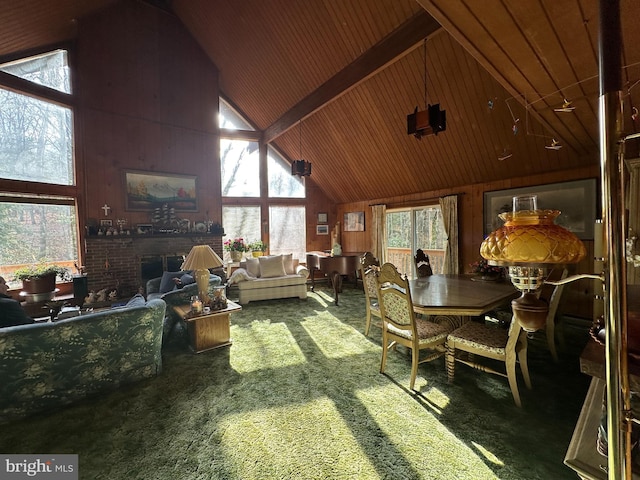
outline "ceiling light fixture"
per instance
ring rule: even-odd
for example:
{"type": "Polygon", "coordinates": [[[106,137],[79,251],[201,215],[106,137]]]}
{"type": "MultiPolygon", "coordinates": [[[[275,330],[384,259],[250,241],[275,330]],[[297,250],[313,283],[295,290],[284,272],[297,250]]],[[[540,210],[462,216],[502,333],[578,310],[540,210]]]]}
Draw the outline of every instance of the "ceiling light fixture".
{"type": "Polygon", "coordinates": [[[440,104],[430,105],[427,102],[427,67],[426,44],[427,40],[425,37],[424,42],[424,99],[425,109],[419,112],[417,106],[412,114],[407,115],[407,133],[414,136],[420,140],[422,136],[431,135],[437,135],[438,132],[446,130],[446,110],[440,110],[440,104]]]}
{"type": "Polygon", "coordinates": [[[564,99],[564,101],[561,107],[555,108],[554,109],[555,112],[568,113],[572,112],[575,110],[575,106],[573,106],[571,102],[566,99],[564,99]]]}
{"type": "Polygon", "coordinates": [[[306,161],[302,159],[302,125],[300,119],[299,124],[299,146],[300,160],[296,160],[292,161],[291,168],[291,174],[303,177],[311,175],[311,163],[306,161]]]}
{"type": "Polygon", "coordinates": [[[545,148],[549,150],[559,150],[564,147],[554,138],[553,137],[551,144],[549,145],[545,145],[545,148]]]}

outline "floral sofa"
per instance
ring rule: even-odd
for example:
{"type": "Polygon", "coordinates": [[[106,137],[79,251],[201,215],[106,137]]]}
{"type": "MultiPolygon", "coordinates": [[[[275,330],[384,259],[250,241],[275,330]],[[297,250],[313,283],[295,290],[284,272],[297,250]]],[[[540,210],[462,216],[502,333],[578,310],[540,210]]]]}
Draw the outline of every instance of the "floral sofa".
{"type": "Polygon", "coordinates": [[[249,258],[240,263],[240,268],[233,272],[228,282],[229,285],[237,284],[239,301],[241,305],[247,304],[251,301],[258,300],[276,299],[296,297],[303,299],[307,299],[307,288],[306,284],[309,273],[306,267],[298,264],[298,260],[292,258],[292,254],[278,255],[249,258]]]}
{"type": "Polygon", "coordinates": [[[130,302],[129,306],[103,310],[56,321],[0,328],[0,424],[41,411],[68,404],[93,394],[157,375],[162,371],[161,353],[163,321],[166,308],[165,302],[158,299],[146,302],[140,295],[138,301],[130,302]]]}

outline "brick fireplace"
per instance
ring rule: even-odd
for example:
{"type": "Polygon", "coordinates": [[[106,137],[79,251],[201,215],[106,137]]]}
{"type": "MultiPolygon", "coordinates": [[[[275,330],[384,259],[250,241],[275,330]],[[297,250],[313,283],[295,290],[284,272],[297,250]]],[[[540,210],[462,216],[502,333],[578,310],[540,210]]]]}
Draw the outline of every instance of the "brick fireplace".
{"type": "Polygon", "coordinates": [[[166,235],[104,236],[88,236],[85,240],[85,265],[88,282],[88,290],[96,292],[105,288],[109,289],[117,288],[121,298],[128,297],[136,293],[139,287],[145,287],[146,280],[145,276],[153,275],[164,270],[172,270],[180,261],[180,257],[189,253],[193,245],[208,244],[222,259],[222,235],[174,234],[166,235]]]}

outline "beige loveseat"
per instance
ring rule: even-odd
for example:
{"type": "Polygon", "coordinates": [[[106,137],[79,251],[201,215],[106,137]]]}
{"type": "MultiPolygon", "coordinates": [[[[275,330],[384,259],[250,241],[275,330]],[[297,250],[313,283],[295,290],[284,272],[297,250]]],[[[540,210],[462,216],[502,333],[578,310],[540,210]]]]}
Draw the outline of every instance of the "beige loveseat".
{"type": "Polygon", "coordinates": [[[228,285],[237,285],[240,305],[244,305],[252,301],[297,297],[301,299],[307,299],[307,288],[306,284],[309,273],[306,267],[298,264],[298,260],[293,258],[291,254],[277,255],[254,258],[249,258],[241,262],[239,268],[233,272],[228,281],[228,285]]]}

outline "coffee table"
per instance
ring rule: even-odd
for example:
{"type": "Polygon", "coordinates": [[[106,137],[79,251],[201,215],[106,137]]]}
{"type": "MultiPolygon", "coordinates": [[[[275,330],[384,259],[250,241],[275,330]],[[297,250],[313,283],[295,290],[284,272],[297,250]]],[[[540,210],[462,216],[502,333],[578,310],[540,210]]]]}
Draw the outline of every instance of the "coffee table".
{"type": "Polygon", "coordinates": [[[230,332],[230,314],[242,310],[241,306],[231,301],[227,301],[227,308],[197,315],[192,315],[190,305],[178,305],[172,307],[177,314],[181,317],[186,324],[189,333],[190,347],[195,353],[199,353],[225,346],[231,345],[230,332]]]}

